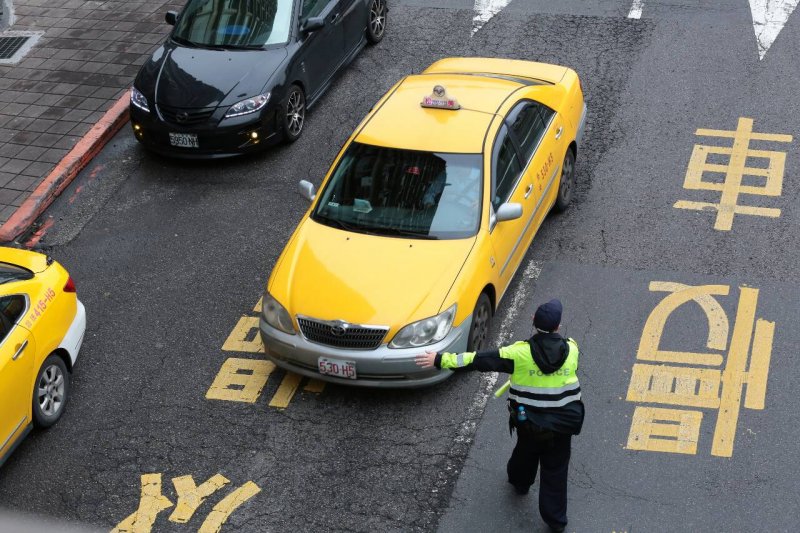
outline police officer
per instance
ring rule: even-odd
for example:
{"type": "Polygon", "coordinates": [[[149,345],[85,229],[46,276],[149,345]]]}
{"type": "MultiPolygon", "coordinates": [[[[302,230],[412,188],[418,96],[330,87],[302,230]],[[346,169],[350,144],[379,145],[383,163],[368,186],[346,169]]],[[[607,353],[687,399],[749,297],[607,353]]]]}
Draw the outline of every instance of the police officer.
{"type": "Polygon", "coordinates": [[[558,332],[563,307],[559,300],[553,299],[537,308],[533,320],[536,332],[530,339],[489,351],[456,354],[427,352],[416,357],[418,366],[463,370],[496,371],[510,374],[509,405],[511,428],[517,430],[517,443],[507,464],[508,480],[519,494],[527,494],[536,477],[537,469],[541,470],[539,501],[539,510],[543,519],[553,531],[562,532],[567,524],[567,482],[572,436],[580,432],[584,416],[580,385],[576,373],[579,355],[577,343],[572,339],[564,339],[558,332]]]}

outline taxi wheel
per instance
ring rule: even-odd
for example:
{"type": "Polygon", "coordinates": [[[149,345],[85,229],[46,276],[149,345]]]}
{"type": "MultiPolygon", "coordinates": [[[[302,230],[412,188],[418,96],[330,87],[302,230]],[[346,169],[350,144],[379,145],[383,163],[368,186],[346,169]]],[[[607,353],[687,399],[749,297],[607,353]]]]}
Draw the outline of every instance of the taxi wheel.
{"type": "Polygon", "coordinates": [[[486,293],[482,293],[478,299],[473,314],[469,334],[467,351],[472,352],[484,349],[486,346],[491,328],[492,318],[492,309],[491,302],[486,293]]]}
{"type": "Polygon", "coordinates": [[[557,197],[555,205],[556,211],[561,212],[565,211],[570,204],[575,186],[575,156],[572,149],[567,150],[562,167],[562,173],[557,197]]]}
{"type": "Polygon", "coordinates": [[[63,360],[57,355],[51,354],[41,366],[35,382],[32,401],[33,405],[33,418],[36,426],[42,428],[49,427],[56,423],[63,413],[69,393],[70,381],[69,373],[63,360]]]}
{"type": "Polygon", "coordinates": [[[284,139],[288,142],[293,142],[301,136],[304,126],[306,107],[306,102],[304,94],[301,88],[296,85],[290,86],[283,104],[283,127],[284,139]]]}
{"type": "Polygon", "coordinates": [[[375,44],[381,41],[385,33],[388,8],[387,10],[386,0],[371,0],[369,6],[369,16],[366,35],[368,40],[371,44],[375,44]]]}

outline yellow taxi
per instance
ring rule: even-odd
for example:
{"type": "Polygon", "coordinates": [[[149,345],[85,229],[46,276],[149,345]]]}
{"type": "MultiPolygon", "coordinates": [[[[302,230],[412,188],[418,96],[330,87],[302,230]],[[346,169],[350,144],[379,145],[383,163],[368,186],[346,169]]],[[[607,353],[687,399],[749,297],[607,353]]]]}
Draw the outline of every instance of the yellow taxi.
{"type": "Polygon", "coordinates": [[[75,284],[66,270],[49,256],[26,250],[0,247],[0,466],[33,427],[48,427],[56,423],[64,411],[70,388],[70,375],[84,337],[86,318],[84,306],[77,298],[75,284]]]}
{"type": "Polygon", "coordinates": [[[456,352],[481,350],[486,344],[493,316],[536,233],[550,209],[566,210],[571,200],[586,111],[582,87],[576,72],[566,67],[525,61],[481,58],[449,58],[435,63],[420,74],[403,78],[382,97],[349,138],[323,180],[318,194],[310,182],[300,181],[300,190],[312,203],[279,258],[268,280],[259,328],[267,357],[279,366],[304,375],[345,384],[385,387],[409,387],[433,384],[450,376],[450,371],[415,367],[414,357],[421,349],[456,352]]]}

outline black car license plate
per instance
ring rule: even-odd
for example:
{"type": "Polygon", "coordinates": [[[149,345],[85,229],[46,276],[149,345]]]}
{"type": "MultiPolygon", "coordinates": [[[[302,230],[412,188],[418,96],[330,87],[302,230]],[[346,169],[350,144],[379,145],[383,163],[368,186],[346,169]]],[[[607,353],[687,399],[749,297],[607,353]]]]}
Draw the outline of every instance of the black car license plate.
{"type": "Polygon", "coordinates": [[[174,133],[170,132],[169,135],[170,143],[172,146],[188,148],[199,148],[198,138],[196,134],[188,133],[174,133]]]}

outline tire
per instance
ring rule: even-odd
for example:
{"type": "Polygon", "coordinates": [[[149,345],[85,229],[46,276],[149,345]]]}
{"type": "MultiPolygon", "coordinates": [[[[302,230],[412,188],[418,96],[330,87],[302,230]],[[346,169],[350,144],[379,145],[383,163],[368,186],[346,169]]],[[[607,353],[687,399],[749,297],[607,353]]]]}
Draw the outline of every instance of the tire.
{"type": "Polygon", "coordinates": [[[281,109],[283,118],[282,124],[284,140],[290,143],[296,141],[302,134],[304,127],[306,111],[306,103],[305,96],[301,88],[296,85],[291,85],[288,90],[281,109]]]}
{"type": "Polygon", "coordinates": [[[64,362],[58,355],[50,354],[39,370],[35,383],[32,397],[33,415],[34,424],[40,428],[46,428],[55,424],[63,414],[69,394],[70,384],[70,375],[64,362]]]}
{"type": "Polygon", "coordinates": [[[554,207],[557,212],[564,212],[570,205],[575,187],[575,156],[573,151],[570,147],[566,153],[562,167],[561,180],[560,178],[558,193],[554,207]]]}
{"type": "Polygon", "coordinates": [[[467,351],[472,352],[481,350],[486,347],[492,323],[493,313],[491,302],[486,293],[481,293],[477,301],[473,312],[471,326],[470,326],[467,351]]]}
{"type": "Polygon", "coordinates": [[[370,0],[366,34],[366,37],[369,43],[376,44],[382,40],[385,34],[388,11],[386,0],[370,0]]]}

